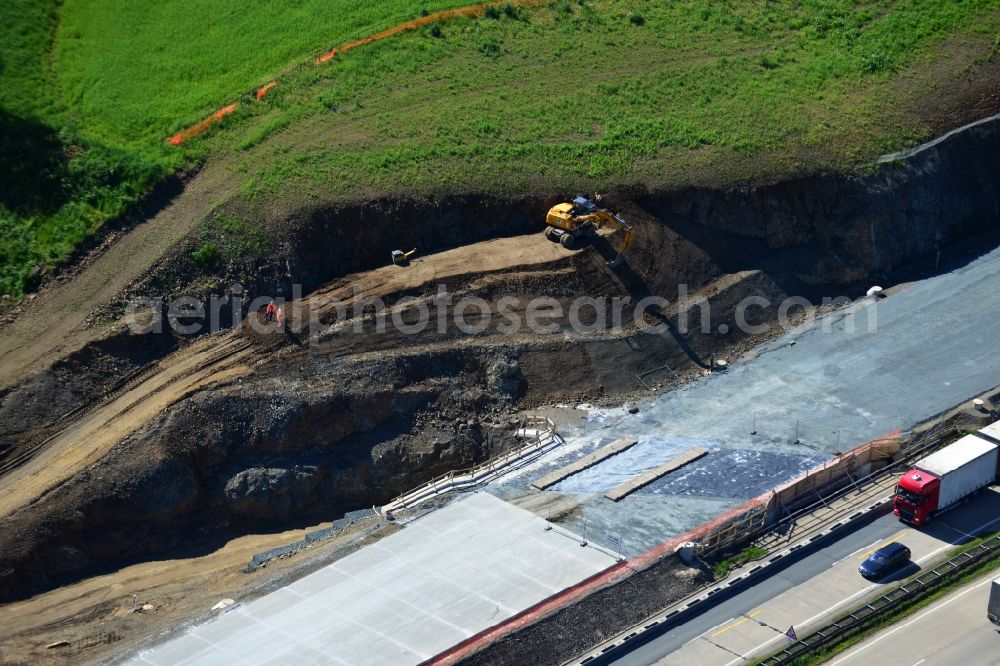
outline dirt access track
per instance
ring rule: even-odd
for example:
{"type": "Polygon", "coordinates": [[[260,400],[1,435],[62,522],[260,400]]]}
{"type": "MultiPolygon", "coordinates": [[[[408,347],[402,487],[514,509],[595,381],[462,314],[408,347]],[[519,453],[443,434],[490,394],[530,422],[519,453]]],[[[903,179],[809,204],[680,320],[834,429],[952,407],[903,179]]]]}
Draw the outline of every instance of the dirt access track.
{"type": "Polygon", "coordinates": [[[212,210],[220,193],[228,191],[236,180],[223,165],[209,165],[185,184],[181,192],[175,195],[153,195],[169,197],[158,212],[96,252],[81,270],[71,271],[62,279],[51,283],[0,331],[0,389],[12,385],[41,370],[60,358],[107,333],[113,325],[91,325],[91,318],[129,284],[154,267],[167,251],[181,239],[212,210]]]}
{"type": "MultiPolygon", "coordinates": [[[[490,329],[471,336],[451,325],[421,334],[402,334],[389,324],[382,333],[372,312],[340,321],[334,303],[351,301],[357,290],[387,303],[386,318],[435,296],[443,284],[456,299],[473,294],[493,306],[504,296],[519,302],[507,312],[523,315],[528,294],[555,294],[563,306],[579,295],[630,297],[621,280],[594,248],[572,252],[535,234],[486,241],[420,258],[405,267],[387,266],[338,279],[287,308],[287,330],[241,326],[196,339],[149,366],[106,399],[86,407],[19,456],[6,458],[0,485],[0,585],[7,600],[49,588],[53,590],[7,608],[9,620],[0,634],[9,659],[30,661],[37,658],[100,659],[204,611],[211,595],[243,594],[266,585],[271,572],[246,580],[237,572],[252,552],[293,540],[300,533],[279,531],[272,536],[243,537],[269,513],[308,523],[342,510],[384,501],[443,470],[476,462],[513,444],[514,410],[525,394],[554,395],[550,387],[562,386],[564,395],[595,390],[593,378],[581,369],[589,353],[577,343],[567,346],[564,336],[522,331],[506,335],[490,329]],[[160,600],[154,621],[129,612],[131,593],[160,600]],[[569,361],[565,376],[552,373],[546,349],[561,348],[569,361]],[[225,418],[233,399],[247,404],[260,421],[225,418]],[[144,560],[182,557],[185,574],[144,560]],[[341,468],[335,478],[314,483],[313,467],[341,468]],[[187,429],[190,409],[213,419],[187,429]],[[45,644],[69,640],[68,649],[47,652],[45,644]],[[287,481],[275,471],[290,471],[289,492],[273,489],[287,481]],[[275,402],[293,402],[291,418],[275,402]],[[225,584],[204,585],[219,571],[225,584]],[[321,325],[317,333],[307,330],[310,321],[321,325]]],[[[604,340],[615,346],[636,331],[633,325],[619,332],[590,336],[588,345],[604,340]]],[[[662,343],[684,357],[671,337],[662,343]]]]}
{"type": "MultiPolygon", "coordinates": [[[[283,344],[284,334],[277,331],[256,333],[246,327],[201,338],[157,363],[140,382],[86,413],[59,434],[49,440],[25,462],[0,477],[0,517],[6,517],[99,460],[114,445],[185,396],[217,383],[228,382],[252,373],[251,366],[266,363],[275,344],[283,344]]],[[[407,267],[390,266],[345,278],[303,299],[302,312],[327,318],[334,302],[351,303],[357,289],[367,298],[388,300],[448,282],[465,281],[501,271],[517,276],[545,265],[556,276],[569,265],[573,254],[554,243],[540,242],[541,236],[535,235],[486,242],[416,260],[407,267]]],[[[357,344],[368,332],[326,335],[316,353],[327,353],[357,344]]],[[[302,322],[289,318],[289,329],[303,334],[302,322]]],[[[408,337],[392,333],[388,337],[396,347],[408,337]]],[[[427,344],[424,337],[414,344],[427,344]]]]}

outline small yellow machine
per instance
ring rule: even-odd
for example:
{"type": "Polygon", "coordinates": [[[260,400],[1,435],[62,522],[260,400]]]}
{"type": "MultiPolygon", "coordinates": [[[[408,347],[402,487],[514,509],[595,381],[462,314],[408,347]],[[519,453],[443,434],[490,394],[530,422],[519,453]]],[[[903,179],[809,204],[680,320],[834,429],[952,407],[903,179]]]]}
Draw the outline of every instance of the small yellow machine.
{"type": "Polygon", "coordinates": [[[577,197],[570,203],[561,203],[551,208],[546,217],[547,228],[545,232],[545,237],[554,242],[558,242],[568,249],[572,249],[582,246],[591,234],[596,234],[600,229],[622,230],[623,236],[615,257],[607,262],[611,266],[619,265],[632,240],[633,228],[618,215],[606,209],[598,207],[596,203],[584,197],[577,197]]]}
{"type": "Polygon", "coordinates": [[[392,263],[396,265],[403,266],[409,264],[410,258],[418,251],[414,248],[408,252],[404,252],[401,250],[392,250],[391,255],[392,263]]]}

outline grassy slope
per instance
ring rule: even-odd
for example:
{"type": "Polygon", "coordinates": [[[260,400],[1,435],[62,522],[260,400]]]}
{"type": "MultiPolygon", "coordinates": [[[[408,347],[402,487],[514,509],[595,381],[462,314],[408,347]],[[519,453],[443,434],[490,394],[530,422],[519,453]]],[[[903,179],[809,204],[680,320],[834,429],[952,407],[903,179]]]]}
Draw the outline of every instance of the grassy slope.
{"type": "Polygon", "coordinates": [[[697,179],[725,183],[737,178],[772,177],[804,169],[845,166],[927,136],[928,128],[907,112],[926,90],[901,86],[948,51],[953,40],[969,42],[978,57],[989,57],[1000,27],[996,0],[846,3],[826,0],[799,2],[645,2],[594,0],[583,3],[559,2],[525,14],[524,20],[464,20],[444,25],[442,38],[421,32],[350,53],[328,67],[297,73],[270,104],[253,110],[261,118],[237,125],[211,140],[217,150],[256,144],[270,132],[284,134],[235,158],[248,174],[246,190],[267,196],[294,191],[293,196],[350,197],[389,190],[425,193],[459,190],[513,191],[526,189],[568,191],[642,182],[655,186],[683,185],[697,179]],[[632,22],[630,12],[641,14],[643,21],[632,22]]]}
{"type": "Polygon", "coordinates": [[[54,264],[109,217],[119,213],[158,177],[194,159],[224,159],[246,175],[244,195],[290,207],[312,199],[353,199],[390,192],[424,194],[448,191],[573,191],[640,182],[656,186],[781,175],[806,169],[840,167],[926,136],[928,128],[906,112],[926,90],[909,83],[960,44],[959,65],[995,55],[1000,36],[1000,0],[874,0],[865,4],[828,0],[686,0],[556,0],[543,7],[478,19],[461,19],[354,50],[318,68],[311,57],[328,46],[377,31],[429,9],[463,4],[456,0],[360,2],[325,0],[273,3],[220,0],[206,19],[202,2],[176,0],[139,6],[117,0],[68,0],[57,15],[55,0],[3,4],[3,37],[0,52],[4,62],[0,129],[29,118],[52,150],[24,151],[51,167],[32,203],[0,200],[0,291],[18,293],[32,265],[54,264]],[[219,130],[179,150],[165,146],[163,138],[281,71],[281,84],[262,104],[249,101],[219,130]]]}
{"type": "Polygon", "coordinates": [[[58,22],[59,2],[52,0],[0,3],[0,172],[5,180],[0,188],[0,293],[18,295],[26,285],[38,280],[38,269],[60,262],[106,221],[122,212],[172,168],[182,163],[177,156],[152,161],[136,151],[91,140],[66,106],[57,84],[51,55],[58,22]]]}
{"type": "Polygon", "coordinates": [[[319,53],[349,40],[364,37],[419,15],[420,8],[431,11],[470,3],[466,0],[366,0],[306,0],[275,2],[239,0],[174,0],[150,3],[124,2],[120,0],[67,0],[61,14],[62,22],[57,46],[58,76],[80,122],[107,142],[125,141],[140,149],[161,143],[164,138],[267,80],[293,63],[310,60],[319,53]]]}
{"type": "Polygon", "coordinates": [[[418,15],[422,6],[430,10],[464,4],[461,0],[390,0],[358,2],[351,0],[300,0],[296,3],[226,0],[211,3],[208,16],[205,3],[188,0],[138,4],[116,0],[25,0],[0,3],[0,167],[6,181],[0,191],[0,293],[17,295],[38,280],[38,270],[58,264],[106,221],[122,213],[165,175],[203,156],[204,152],[180,151],[165,145],[162,139],[239,95],[291,63],[308,61],[319,51],[349,39],[367,35],[418,15]]]}

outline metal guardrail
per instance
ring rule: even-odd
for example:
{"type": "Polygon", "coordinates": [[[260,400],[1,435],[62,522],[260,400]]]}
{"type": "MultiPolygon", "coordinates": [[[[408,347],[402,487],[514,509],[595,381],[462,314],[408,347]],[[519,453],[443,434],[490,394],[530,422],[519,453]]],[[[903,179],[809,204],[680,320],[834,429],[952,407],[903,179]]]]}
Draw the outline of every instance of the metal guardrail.
{"type": "MultiPolygon", "coordinates": [[[[456,477],[470,475],[481,469],[495,467],[503,464],[515,457],[526,447],[519,447],[518,449],[502,454],[477,465],[463,469],[450,471],[433,478],[419,487],[435,486],[451,480],[456,477]]],[[[533,417],[529,419],[523,419],[521,425],[517,428],[517,432],[527,432],[530,426],[545,425],[545,430],[535,427],[536,432],[532,439],[535,445],[541,442],[543,432],[550,433],[554,431],[554,423],[548,417],[533,417]]],[[[413,490],[394,499],[393,503],[413,493],[413,490]]]]}
{"type": "Polygon", "coordinates": [[[852,478],[848,473],[849,483],[836,491],[824,496],[816,493],[819,499],[812,503],[794,511],[767,528],[768,532],[776,531],[790,524],[828,504],[833,500],[839,499],[852,491],[860,493],[862,489],[874,485],[887,476],[898,474],[897,469],[900,465],[908,465],[927,454],[943,447],[948,440],[947,437],[934,437],[926,441],[906,449],[901,457],[890,464],[858,479],[852,478]]]}
{"type": "Polygon", "coordinates": [[[816,650],[831,644],[841,637],[864,626],[867,622],[881,614],[904,603],[913,601],[928,593],[941,585],[951,576],[994,554],[1000,553],[1000,535],[996,535],[892,590],[805,637],[794,642],[778,653],[756,663],[760,666],[787,664],[816,650]]]}
{"type": "MultiPolygon", "coordinates": [[[[826,495],[817,494],[817,500],[786,515],[774,523],[763,528],[756,534],[749,537],[748,541],[759,540],[770,535],[781,535],[790,539],[796,522],[820,509],[852,492],[862,494],[874,490],[878,483],[887,477],[897,474],[897,468],[901,465],[907,465],[929,453],[942,447],[948,441],[948,437],[940,437],[937,432],[929,433],[909,447],[900,459],[863,477],[856,479],[848,475],[849,483],[835,491],[826,495]]],[[[818,524],[810,529],[795,533],[796,538],[808,535],[810,531],[822,530],[823,524],[818,524]]]]}
{"type": "Polygon", "coordinates": [[[640,622],[591,650],[585,655],[564,662],[564,666],[612,663],[610,659],[627,652],[629,643],[647,640],[643,637],[650,631],[660,632],[667,631],[671,625],[700,612],[700,606],[712,599],[716,601],[729,590],[735,590],[753,580],[770,575],[766,572],[772,566],[782,566],[798,553],[843,528],[854,520],[878,511],[881,504],[875,503],[861,508],[846,519],[828,526],[824,530],[807,539],[802,539],[776,552],[770,552],[757,565],[750,561],[743,565],[744,569],[735,575],[729,575],[712,585],[704,587],[640,622]]]}
{"type": "Polygon", "coordinates": [[[484,472],[494,472],[541,449],[555,439],[555,424],[549,417],[535,417],[523,418],[516,432],[527,435],[530,430],[534,430],[530,443],[495,457],[473,467],[446,472],[411,490],[398,496],[383,506],[382,511],[395,511],[412,505],[418,501],[423,501],[430,492],[432,496],[443,489],[448,490],[457,489],[459,479],[472,479],[472,481],[462,484],[462,490],[479,483],[476,479],[484,472]]]}
{"type": "MultiPolygon", "coordinates": [[[[869,502],[867,506],[858,507],[847,517],[831,514],[829,520],[819,522],[805,530],[794,532],[795,543],[777,552],[773,551],[774,543],[769,543],[768,553],[759,559],[767,561],[753,566],[735,578],[729,578],[713,589],[705,588],[651,616],[591,651],[588,656],[572,658],[564,664],[606,663],[608,654],[616,654],[633,641],[641,640],[645,633],[663,626],[685,614],[697,612],[697,608],[721,590],[730,588],[746,580],[763,574],[766,569],[801,548],[813,543],[878,509],[879,503],[869,502]]],[[[910,464],[913,460],[945,445],[955,433],[954,427],[935,427],[917,438],[898,460],[875,472],[851,481],[843,487],[813,503],[789,514],[780,521],[748,537],[744,531],[744,543],[773,533],[777,526],[795,521],[825,505],[843,498],[850,492],[867,493],[869,499],[878,495],[878,483],[897,473],[900,466],[910,464]]]]}

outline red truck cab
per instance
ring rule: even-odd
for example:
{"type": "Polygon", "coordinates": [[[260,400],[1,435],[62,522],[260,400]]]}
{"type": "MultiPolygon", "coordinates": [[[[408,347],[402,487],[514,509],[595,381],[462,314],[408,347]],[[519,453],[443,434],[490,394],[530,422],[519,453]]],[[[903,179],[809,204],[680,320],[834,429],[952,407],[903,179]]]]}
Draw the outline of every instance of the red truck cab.
{"type": "Polygon", "coordinates": [[[940,478],[928,472],[915,469],[911,469],[902,476],[897,484],[893,504],[893,513],[902,520],[915,526],[922,526],[928,522],[932,513],[938,508],[940,485],[940,478]]]}

